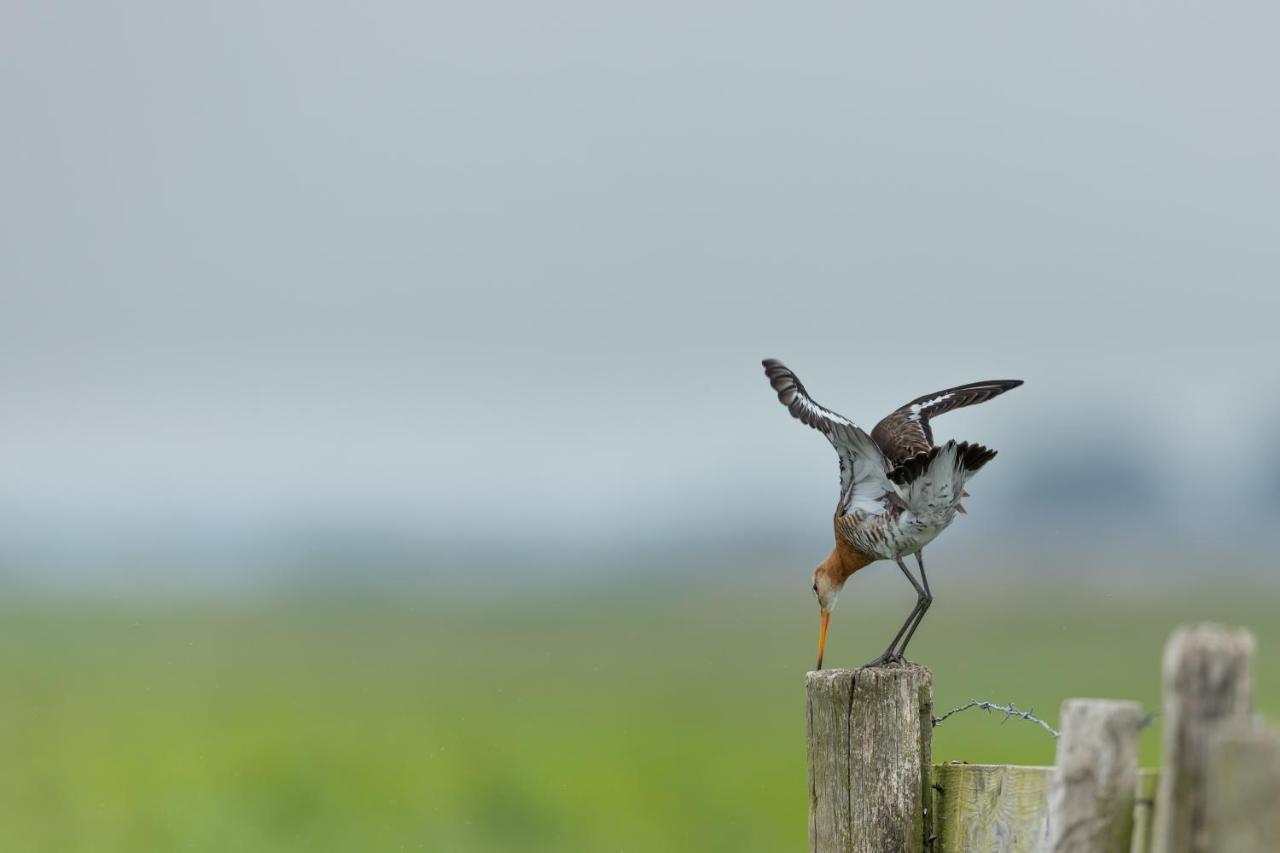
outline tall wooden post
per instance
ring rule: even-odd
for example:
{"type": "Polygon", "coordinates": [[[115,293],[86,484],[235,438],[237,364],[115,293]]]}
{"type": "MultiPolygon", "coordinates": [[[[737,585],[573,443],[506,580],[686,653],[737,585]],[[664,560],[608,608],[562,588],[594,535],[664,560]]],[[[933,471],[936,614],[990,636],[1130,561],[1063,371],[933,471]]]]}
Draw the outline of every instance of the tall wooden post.
{"type": "Polygon", "coordinates": [[[1252,699],[1250,669],[1255,643],[1249,631],[1213,625],[1178,628],[1166,643],[1163,666],[1164,690],[1164,765],[1160,777],[1157,800],[1154,850],[1158,853],[1213,853],[1206,820],[1207,774],[1212,739],[1222,730],[1248,723],[1252,699]]]}
{"type": "Polygon", "coordinates": [[[1134,793],[1138,767],[1138,735],[1142,712],[1138,702],[1072,698],[1063,703],[1060,716],[1061,733],[1058,740],[1055,767],[1048,793],[1048,831],[1042,850],[1046,853],[1128,853],[1131,844],[1134,813],[1134,793]]]}
{"type": "Polygon", "coordinates": [[[810,850],[814,853],[922,853],[932,835],[931,790],[932,677],[928,668],[912,664],[850,670],[811,671],[806,678],[810,850]]]}

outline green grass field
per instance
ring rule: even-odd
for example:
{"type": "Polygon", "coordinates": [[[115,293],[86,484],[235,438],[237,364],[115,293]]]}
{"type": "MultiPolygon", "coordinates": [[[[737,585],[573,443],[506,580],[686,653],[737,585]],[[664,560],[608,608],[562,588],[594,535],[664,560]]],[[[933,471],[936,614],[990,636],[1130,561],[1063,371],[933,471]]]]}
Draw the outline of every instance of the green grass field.
{"type": "MultiPolygon", "coordinates": [[[[531,595],[492,602],[480,598],[328,599],[218,606],[10,603],[0,614],[0,849],[7,851],[516,851],[798,850],[806,833],[802,675],[812,663],[817,614],[807,590],[754,587],[729,590],[671,587],[531,595]]],[[[1280,629],[1273,628],[1277,591],[1238,589],[1228,595],[1192,590],[1156,600],[1064,590],[1009,601],[995,587],[957,597],[942,584],[938,604],[914,646],[912,657],[932,666],[940,710],[973,698],[1015,702],[1055,720],[1059,701],[1070,696],[1110,696],[1159,705],[1159,650],[1170,629],[1182,621],[1213,619],[1252,626],[1259,634],[1258,705],[1280,716],[1280,629]]],[[[935,757],[980,762],[1051,763],[1053,739],[1031,725],[970,711],[936,729],[935,757]]],[[[853,665],[877,652],[911,598],[883,579],[841,602],[833,623],[829,666],[853,665]]],[[[1159,726],[1143,733],[1143,761],[1158,762],[1159,726]]]]}

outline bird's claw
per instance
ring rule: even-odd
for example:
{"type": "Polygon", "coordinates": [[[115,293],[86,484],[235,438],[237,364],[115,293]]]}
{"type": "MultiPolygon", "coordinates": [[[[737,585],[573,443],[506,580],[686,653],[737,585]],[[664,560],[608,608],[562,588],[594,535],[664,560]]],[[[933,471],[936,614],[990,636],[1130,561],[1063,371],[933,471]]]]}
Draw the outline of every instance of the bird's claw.
{"type": "Polygon", "coordinates": [[[876,667],[905,662],[904,657],[900,654],[891,653],[887,651],[886,652],[863,665],[866,668],[876,667]]]}

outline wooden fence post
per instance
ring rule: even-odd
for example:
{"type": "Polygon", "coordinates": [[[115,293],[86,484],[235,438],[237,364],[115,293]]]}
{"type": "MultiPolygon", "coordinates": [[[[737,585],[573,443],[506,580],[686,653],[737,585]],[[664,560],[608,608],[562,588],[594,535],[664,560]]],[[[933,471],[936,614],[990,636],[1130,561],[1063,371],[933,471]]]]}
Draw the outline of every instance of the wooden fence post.
{"type": "Polygon", "coordinates": [[[932,680],[928,668],[910,664],[852,670],[828,670],[809,672],[806,680],[810,850],[814,853],[921,853],[932,834],[931,789],[932,680]]]}
{"type": "Polygon", "coordinates": [[[1047,767],[998,765],[940,764],[934,768],[937,843],[932,853],[1036,853],[1044,836],[1047,792],[1053,770],[1047,767]]]}
{"type": "Polygon", "coordinates": [[[1042,850],[1046,853],[1128,853],[1132,840],[1135,781],[1137,776],[1137,743],[1142,711],[1137,702],[1093,699],[1070,699],[1062,704],[1060,719],[1061,732],[1057,744],[1055,769],[1048,791],[1048,830],[1042,850]]]}
{"type": "Polygon", "coordinates": [[[1164,692],[1164,764],[1160,777],[1155,818],[1155,853],[1212,853],[1206,822],[1207,772],[1210,740],[1225,726],[1247,724],[1251,705],[1250,667],[1255,644],[1249,631],[1213,625],[1201,625],[1177,629],[1166,643],[1163,664],[1164,692]]]}
{"type": "Polygon", "coordinates": [[[1280,732],[1271,729],[1242,726],[1221,731],[1213,740],[1208,771],[1208,833],[1211,849],[1217,853],[1256,853],[1280,850],[1280,732]]]}

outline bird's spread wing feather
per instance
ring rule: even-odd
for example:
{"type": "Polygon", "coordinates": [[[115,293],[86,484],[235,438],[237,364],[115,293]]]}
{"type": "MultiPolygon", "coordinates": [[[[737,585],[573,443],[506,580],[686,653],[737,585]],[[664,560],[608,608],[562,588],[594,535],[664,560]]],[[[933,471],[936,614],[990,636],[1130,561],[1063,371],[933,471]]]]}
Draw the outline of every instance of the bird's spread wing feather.
{"type": "Polygon", "coordinates": [[[930,424],[930,418],[955,409],[984,402],[1023,384],[1022,380],[989,380],[959,386],[919,397],[896,410],[878,423],[872,431],[873,440],[893,465],[900,466],[912,458],[933,449],[933,436],[930,424]]]}
{"type": "Polygon", "coordinates": [[[776,359],[767,359],[762,362],[766,373],[780,401],[794,417],[826,435],[838,454],[841,479],[841,494],[837,515],[859,510],[873,514],[886,510],[886,499],[899,495],[898,487],[888,479],[886,458],[870,435],[843,416],[820,405],[810,397],[796,375],[776,359]]]}

